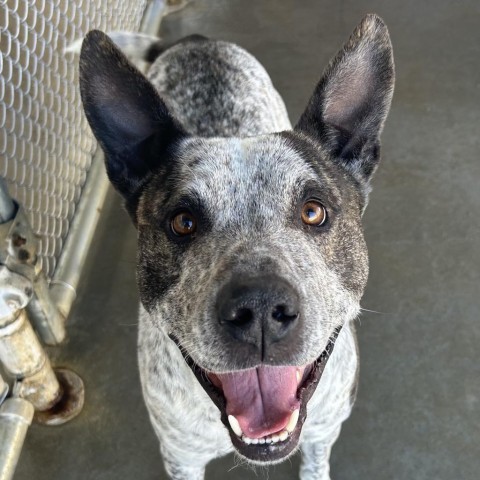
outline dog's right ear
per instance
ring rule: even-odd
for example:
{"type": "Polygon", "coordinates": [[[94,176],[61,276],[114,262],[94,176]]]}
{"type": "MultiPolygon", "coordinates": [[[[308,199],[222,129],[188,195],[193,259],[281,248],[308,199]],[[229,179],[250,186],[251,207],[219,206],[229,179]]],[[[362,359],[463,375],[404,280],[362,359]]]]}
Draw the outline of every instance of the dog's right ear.
{"type": "Polygon", "coordinates": [[[299,119],[296,130],[302,132],[319,141],[335,161],[357,175],[360,180],[367,184],[379,162],[379,137],[391,103],[395,78],[392,48],[386,24],[377,16],[371,14],[366,16],[353,32],[349,40],[329,64],[315,90],[305,111],[299,119]]]}
{"type": "Polygon", "coordinates": [[[165,104],[152,85],[139,70],[130,63],[125,56],[104,33],[94,30],[87,34],[83,42],[80,57],[80,87],[82,100],[87,119],[94,134],[104,151],[108,176],[115,187],[127,199],[127,207],[131,214],[133,208],[131,204],[136,199],[139,189],[152,172],[161,165],[163,153],[173,144],[186,134],[169,112],[165,104]]]}

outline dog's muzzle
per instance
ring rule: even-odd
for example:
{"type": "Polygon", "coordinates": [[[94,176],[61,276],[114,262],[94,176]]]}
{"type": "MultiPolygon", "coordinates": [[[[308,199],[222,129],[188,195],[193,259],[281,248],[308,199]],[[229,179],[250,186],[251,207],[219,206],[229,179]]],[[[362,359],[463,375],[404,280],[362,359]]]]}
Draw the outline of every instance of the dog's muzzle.
{"type": "Polygon", "coordinates": [[[220,410],[222,422],[229,428],[231,439],[238,452],[253,461],[262,462],[278,461],[292,452],[297,446],[302,426],[307,414],[306,407],[320,379],[327,360],[332,351],[339,329],[333,331],[318,360],[306,365],[296,365],[295,354],[303,347],[302,331],[304,322],[299,293],[294,286],[284,279],[275,275],[249,276],[237,274],[219,290],[215,303],[216,327],[225,349],[234,363],[231,369],[222,372],[205,370],[193,360],[177,339],[173,337],[200,383],[220,410]]]}

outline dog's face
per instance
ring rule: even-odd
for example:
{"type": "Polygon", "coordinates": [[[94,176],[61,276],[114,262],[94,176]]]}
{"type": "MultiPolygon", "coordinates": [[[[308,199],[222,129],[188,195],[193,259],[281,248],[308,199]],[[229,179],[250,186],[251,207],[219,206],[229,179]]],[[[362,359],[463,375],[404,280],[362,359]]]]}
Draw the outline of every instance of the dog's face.
{"type": "Polygon", "coordinates": [[[110,179],[126,199],[126,205],[138,229],[138,278],[141,300],[156,327],[163,329],[178,345],[195,374],[220,411],[237,450],[252,461],[275,461],[295,450],[306,413],[306,405],[316,387],[341,325],[355,318],[368,275],[368,259],[360,219],[366,205],[370,178],[379,160],[379,135],[390,104],[393,87],[393,63],[387,29],[378,17],[368,16],[363,20],[341,52],[332,60],[294,131],[247,138],[199,138],[188,135],[171,115],[148,81],[134,69],[106,37],[98,32],[89,35],[83,45],[81,61],[81,88],[87,117],[105,152],[110,179]]]}
{"type": "Polygon", "coordinates": [[[185,139],[176,146],[168,173],[156,173],[144,188],[136,211],[139,236],[139,281],[142,302],[149,312],[161,318],[163,327],[187,350],[190,357],[205,370],[219,373],[265,365],[307,365],[319,357],[337,327],[357,315],[361,296],[367,279],[367,255],[360,222],[363,200],[349,175],[330,162],[312,163],[311,159],[323,154],[306,138],[289,133],[242,139],[185,139]],[[293,318],[266,320],[257,294],[272,298],[271,311],[278,305],[285,308],[284,316],[298,316],[293,318]],[[236,318],[242,308],[253,318],[236,318]]]}

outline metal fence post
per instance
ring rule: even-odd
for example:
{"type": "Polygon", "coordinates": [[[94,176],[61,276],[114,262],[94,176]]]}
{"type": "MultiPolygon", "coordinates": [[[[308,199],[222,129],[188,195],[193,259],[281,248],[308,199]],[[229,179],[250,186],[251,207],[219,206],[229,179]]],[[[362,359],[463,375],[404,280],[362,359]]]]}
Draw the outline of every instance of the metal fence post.
{"type": "Polygon", "coordinates": [[[16,208],[14,203],[10,197],[6,188],[4,180],[0,176],[0,225],[12,219],[14,216],[16,208]]]}
{"type": "Polygon", "coordinates": [[[0,405],[0,480],[12,480],[28,428],[31,423],[34,413],[34,407],[27,401],[20,398],[7,399],[4,403],[0,405]]]}
{"type": "Polygon", "coordinates": [[[3,379],[1,375],[0,376],[0,406],[4,400],[5,399],[9,389],[8,386],[3,379]]]}

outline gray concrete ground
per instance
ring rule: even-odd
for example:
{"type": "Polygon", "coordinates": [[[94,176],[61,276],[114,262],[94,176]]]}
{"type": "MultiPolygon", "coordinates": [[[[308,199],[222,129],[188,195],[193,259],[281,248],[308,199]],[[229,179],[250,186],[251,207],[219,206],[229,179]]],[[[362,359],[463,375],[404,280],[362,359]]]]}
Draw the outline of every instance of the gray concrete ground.
{"type": "MultiPolygon", "coordinates": [[[[480,5],[479,1],[414,1],[322,0],[216,1],[196,0],[186,9],[164,20],[163,33],[168,40],[196,32],[237,42],[257,56],[266,67],[284,98],[293,121],[297,120],[325,64],[365,13],[378,12],[390,27],[396,57],[397,83],[392,111],[383,136],[383,163],[375,180],[370,205],[364,219],[371,258],[371,275],[363,306],[381,313],[365,312],[358,324],[362,366],[358,402],[332,453],[332,475],[333,479],[408,480],[475,480],[480,478],[480,362],[476,359],[480,343],[480,224],[478,215],[480,204],[479,114],[480,96],[480,5]]],[[[124,479],[149,480],[165,478],[156,442],[142,402],[136,368],[135,346],[137,298],[135,282],[135,234],[115,195],[110,195],[103,221],[97,233],[76,305],[69,322],[69,344],[53,353],[56,365],[67,365],[77,370],[86,381],[87,401],[82,416],[62,428],[31,427],[15,479],[124,479]]],[[[268,477],[273,480],[297,479],[298,458],[257,475],[241,467],[233,468],[233,456],[209,465],[207,479],[243,479],[268,477]]]]}

